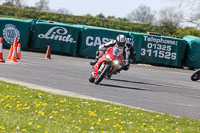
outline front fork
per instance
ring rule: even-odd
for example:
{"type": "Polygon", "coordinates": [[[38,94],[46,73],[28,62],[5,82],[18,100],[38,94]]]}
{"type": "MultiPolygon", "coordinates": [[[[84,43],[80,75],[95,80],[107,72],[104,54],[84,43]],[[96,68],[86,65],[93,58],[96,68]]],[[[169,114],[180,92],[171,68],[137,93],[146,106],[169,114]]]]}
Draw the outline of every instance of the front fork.
{"type": "Polygon", "coordinates": [[[103,62],[98,70],[97,74],[98,72],[98,74],[102,72],[105,65],[104,62],[103,62]]]}
{"type": "Polygon", "coordinates": [[[103,62],[99,68],[99,69],[95,71],[96,70],[93,70],[92,75],[95,79],[98,75],[99,74],[102,72],[105,65],[104,62],[103,62]]]}

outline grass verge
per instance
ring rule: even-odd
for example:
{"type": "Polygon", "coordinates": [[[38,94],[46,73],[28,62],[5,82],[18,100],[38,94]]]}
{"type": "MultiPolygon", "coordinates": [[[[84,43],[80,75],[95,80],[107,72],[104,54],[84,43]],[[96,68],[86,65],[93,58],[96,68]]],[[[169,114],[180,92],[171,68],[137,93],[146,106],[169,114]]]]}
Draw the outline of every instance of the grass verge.
{"type": "Polygon", "coordinates": [[[168,114],[163,114],[155,113],[114,104],[90,100],[77,98],[66,96],[57,95],[21,86],[0,81],[0,133],[9,132],[14,132],[45,133],[84,132],[128,132],[126,133],[135,132],[152,132],[181,133],[185,132],[200,133],[200,120],[197,120],[185,118],[179,118],[171,116],[168,114]]]}

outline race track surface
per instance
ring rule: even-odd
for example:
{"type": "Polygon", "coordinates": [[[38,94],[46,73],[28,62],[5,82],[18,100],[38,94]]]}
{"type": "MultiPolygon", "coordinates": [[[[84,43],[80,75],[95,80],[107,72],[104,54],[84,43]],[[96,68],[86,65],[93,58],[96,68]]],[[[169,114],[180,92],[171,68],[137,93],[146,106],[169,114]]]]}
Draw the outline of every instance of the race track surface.
{"type": "MultiPolygon", "coordinates": [[[[131,65],[130,71],[123,71],[119,74],[114,76],[109,80],[103,80],[100,85],[96,85],[89,83],[88,78],[92,70],[89,64],[92,59],[78,58],[68,56],[56,55],[52,55],[52,60],[48,60],[44,59],[45,53],[28,52],[22,51],[22,59],[16,63],[7,62],[0,64],[0,77],[9,78],[9,79],[21,81],[67,91],[106,100],[131,106],[164,113],[168,113],[172,115],[191,118],[200,119],[200,81],[194,82],[190,80],[190,76],[195,71],[172,68],[150,66],[140,65],[131,65]]],[[[4,50],[4,60],[8,54],[8,50],[4,50]]]]}

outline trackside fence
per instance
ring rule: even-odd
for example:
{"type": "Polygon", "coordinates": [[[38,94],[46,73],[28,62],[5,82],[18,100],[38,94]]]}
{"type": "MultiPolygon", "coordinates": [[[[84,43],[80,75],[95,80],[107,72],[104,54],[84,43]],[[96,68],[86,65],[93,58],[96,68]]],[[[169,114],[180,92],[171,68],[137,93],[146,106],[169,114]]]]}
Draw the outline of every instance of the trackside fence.
{"type": "Polygon", "coordinates": [[[127,37],[133,38],[134,43],[134,47],[136,50],[137,55],[136,60],[141,63],[156,64],[163,65],[167,66],[180,67],[186,66],[192,68],[200,68],[200,38],[192,36],[186,36],[182,39],[175,38],[163,36],[144,34],[132,32],[116,30],[104,28],[82,25],[69,25],[61,23],[37,20],[24,20],[5,18],[0,18],[0,37],[3,37],[4,41],[3,44],[5,48],[9,48],[13,43],[16,36],[18,37],[18,42],[22,43],[22,50],[37,49],[46,50],[48,45],[50,45],[52,50],[56,52],[68,54],[74,56],[78,56],[94,58],[99,46],[111,40],[116,39],[117,34],[123,34],[127,37]]]}

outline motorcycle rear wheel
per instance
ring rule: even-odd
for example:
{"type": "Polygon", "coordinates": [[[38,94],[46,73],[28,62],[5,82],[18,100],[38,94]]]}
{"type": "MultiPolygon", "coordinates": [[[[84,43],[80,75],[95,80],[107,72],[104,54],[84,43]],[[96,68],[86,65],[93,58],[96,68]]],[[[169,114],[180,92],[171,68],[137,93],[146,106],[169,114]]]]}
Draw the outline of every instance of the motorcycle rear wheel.
{"type": "Polygon", "coordinates": [[[101,73],[99,73],[94,82],[97,86],[104,78],[106,74],[109,70],[110,69],[110,65],[106,64],[103,69],[101,73]]]}
{"type": "Polygon", "coordinates": [[[192,81],[196,81],[200,79],[200,70],[196,71],[193,75],[192,73],[191,79],[192,81]]]}

